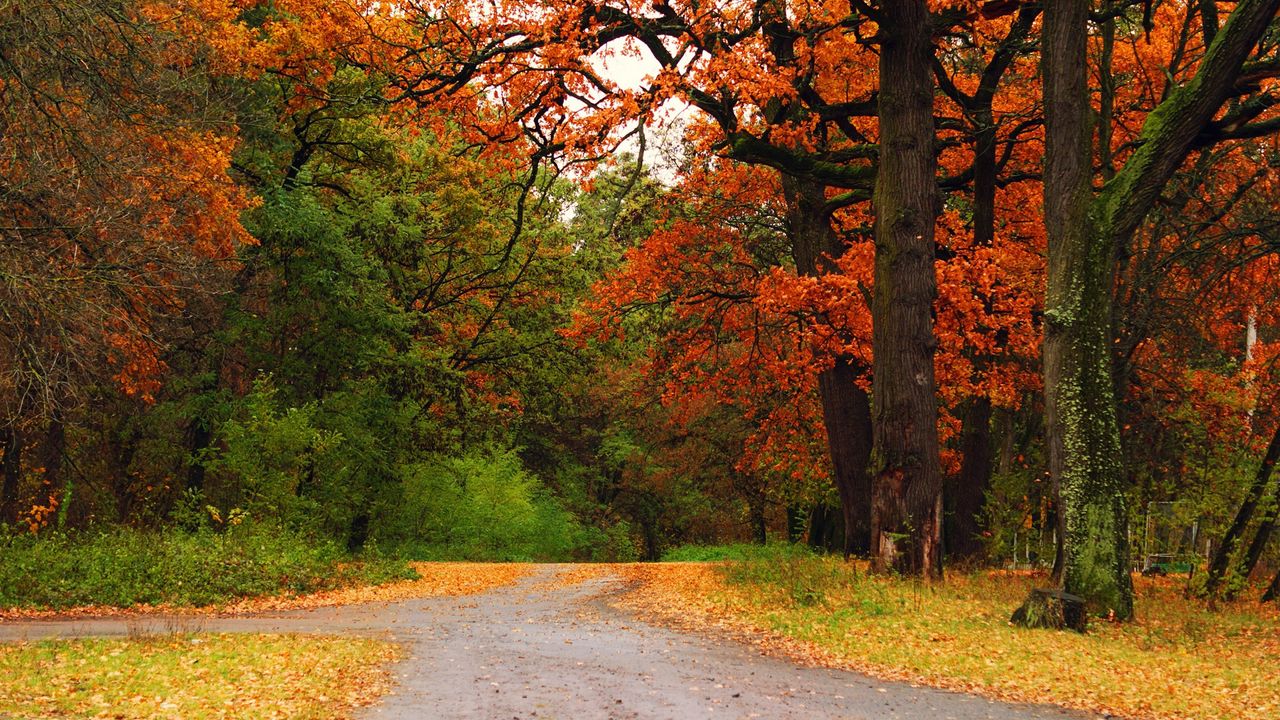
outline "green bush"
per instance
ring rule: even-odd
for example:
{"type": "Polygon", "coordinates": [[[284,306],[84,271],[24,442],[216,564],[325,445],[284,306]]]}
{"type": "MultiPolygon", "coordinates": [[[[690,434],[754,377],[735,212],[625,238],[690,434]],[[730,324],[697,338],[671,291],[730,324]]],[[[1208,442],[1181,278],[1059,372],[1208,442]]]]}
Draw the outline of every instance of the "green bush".
{"type": "Polygon", "coordinates": [[[121,528],[76,534],[0,535],[0,607],[65,608],[86,605],[128,606],[143,603],[164,603],[199,606],[286,591],[307,592],[359,583],[377,583],[414,575],[403,561],[372,556],[350,559],[333,542],[313,540],[266,525],[244,524],[228,528],[226,532],[140,531],[121,528]]]}
{"type": "Polygon", "coordinates": [[[781,557],[808,556],[813,553],[805,546],[783,543],[773,543],[765,545],[740,543],[721,545],[684,545],[669,550],[663,554],[662,560],[669,562],[689,562],[744,561],[758,559],[775,559],[781,557]]]}
{"type": "Polygon", "coordinates": [[[445,458],[416,466],[408,472],[399,496],[381,520],[377,535],[381,542],[400,548],[401,552],[416,559],[492,561],[551,561],[590,557],[596,542],[617,544],[617,539],[587,531],[532,474],[526,471],[514,450],[490,446],[458,457],[445,458]]]}
{"type": "Polygon", "coordinates": [[[712,546],[682,546],[664,554],[663,561],[729,561],[725,572],[727,581],[735,584],[752,586],[779,594],[787,601],[802,606],[825,604],[833,588],[847,586],[851,576],[845,565],[817,555],[805,544],[771,543],[764,545],[741,544],[712,546]]]}

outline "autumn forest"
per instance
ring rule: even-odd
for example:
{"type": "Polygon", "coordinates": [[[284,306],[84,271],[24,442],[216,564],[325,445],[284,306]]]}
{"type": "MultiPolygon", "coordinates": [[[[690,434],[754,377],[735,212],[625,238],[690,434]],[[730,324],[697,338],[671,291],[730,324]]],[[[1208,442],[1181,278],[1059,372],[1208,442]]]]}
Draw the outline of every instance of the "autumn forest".
{"type": "MultiPolygon", "coordinates": [[[[342,0],[0,0],[0,556],[0,606],[202,602],[269,591],[284,575],[301,590],[328,585],[337,569],[381,579],[409,560],[617,562],[693,558],[703,545],[789,544],[879,573],[936,580],[985,568],[1029,570],[1098,617],[1131,619],[1137,573],[1179,576],[1197,603],[1274,601],[1280,593],[1280,409],[1280,1],[1100,0],[718,0],[342,0]],[[97,596],[73,556],[137,568],[209,555],[179,596],[117,584],[97,596]]],[[[1029,625],[1043,621],[1034,592],[1020,612],[1029,625]]]]}

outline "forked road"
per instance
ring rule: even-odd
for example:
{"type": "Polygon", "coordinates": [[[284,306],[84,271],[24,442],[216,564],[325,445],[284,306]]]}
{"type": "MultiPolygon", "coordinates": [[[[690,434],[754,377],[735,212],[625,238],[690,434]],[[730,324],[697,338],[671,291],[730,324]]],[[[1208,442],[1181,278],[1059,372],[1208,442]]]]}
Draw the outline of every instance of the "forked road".
{"type": "Polygon", "coordinates": [[[444,718],[593,720],[597,718],[750,718],[962,720],[1082,719],[1096,716],[1052,707],[1006,704],[975,696],[877,680],[856,673],[798,666],[788,660],[761,655],[758,649],[714,633],[690,634],[655,626],[610,606],[609,596],[620,591],[620,582],[606,577],[568,586],[555,583],[556,567],[540,567],[516,584],[476,596],[427,599],[299,611],[238,618],[55,621],[0,624],[0,640],[55,636],[124,634],[151,631],[359,633],[391,637],[408,645],[408,655],[393,668],[398,687],[379,704],[363,711],[363,718],[444,718]]]}

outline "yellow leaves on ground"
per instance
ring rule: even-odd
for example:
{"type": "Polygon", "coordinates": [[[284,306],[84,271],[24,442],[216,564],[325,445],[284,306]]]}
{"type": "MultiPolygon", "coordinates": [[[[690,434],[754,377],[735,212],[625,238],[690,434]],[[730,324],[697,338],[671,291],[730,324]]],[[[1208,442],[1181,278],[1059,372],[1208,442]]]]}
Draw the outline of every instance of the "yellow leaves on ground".
{"type": "Polygon", "coordinates": [[[529,565],[516,563],[420,562],[410,564],[418,575],[418,579],[397,581],[380,585],[347,587],[301,595],[281,595],[250,598],[227,604],[198,607],[139,605],[127,608],[92,606],[60,610],[0,609],[0,620],[40,619],[74,617],[172,615],[231,615],[377,602],[388,602],[433,597],[471,595],[514,583],[529,572],[529,565]]]}
{"type": "Polygon", "coordinates": [[[1212,614],[1200,603],[1183,598],[1179,582],[1139,579],[1138,620],[1125,625],[1095,621],[1086,635],[1014,628],[1007,619],[1032,585],[1046,583],[1043,577],[998,572],[957,575],[938,585],[867,575],[862,567],[824,559],[789,561],[814,564],[805,570],[781,569],[745,577],[731,565],[667,564],[622,567],[618,572],[634,584],[621,603],[661,622],[687,627],[717,625],[781,654],[818,664],[853,669],[882,677],[969,691],[1008,700],[1052,703],[1128,717],[1167,720],[1273,720],[1280,716],[1280,620],[1275,611],[1244,603],[1212,614]]]}
{"type": "Polygon", "coordinates": [[[260,718],[321,719],[350,717],[354,708],[371,704],[390,688],[386,664],[400,656],[399,646],[371,638],[264,635],[171,635],[137,639],[91,639],[0,645],[0,717],[45,718],[65,717],[210,719],[215,718],[260,718]]]}

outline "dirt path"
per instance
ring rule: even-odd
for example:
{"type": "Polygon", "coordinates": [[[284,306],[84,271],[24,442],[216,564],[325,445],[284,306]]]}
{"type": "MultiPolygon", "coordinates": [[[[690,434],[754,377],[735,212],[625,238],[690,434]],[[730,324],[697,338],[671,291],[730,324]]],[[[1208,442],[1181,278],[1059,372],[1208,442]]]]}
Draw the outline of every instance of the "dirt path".
{"type": "Polygon", "coordinates": [[[842,718],[944,720],[1080,719],[1093,716],[1044,706],[1011,705],[969,695],[876,680],[854,673],[798,666],[784,659],[763,656],[754,648],[710,633],[691,635],[651,625],[609,605],[609,597],[621,591],[621,582],[607,576],[568,586],[552,582],[559,568],[545,565],[515,585],[481,595],[328,608],[237,618],[199,618],[91,619],[0,624],[0,640],[178,631],[348,633],[387,635],[408,645],[408,656],[392,668],[399,687],[381,703],[364,711],[367,718],[593,719],[598,718],[842,718]]]}

